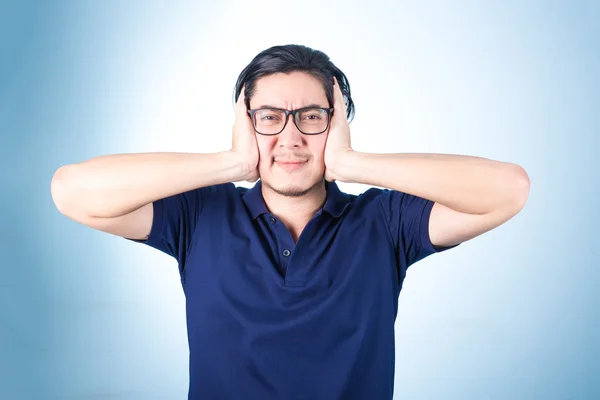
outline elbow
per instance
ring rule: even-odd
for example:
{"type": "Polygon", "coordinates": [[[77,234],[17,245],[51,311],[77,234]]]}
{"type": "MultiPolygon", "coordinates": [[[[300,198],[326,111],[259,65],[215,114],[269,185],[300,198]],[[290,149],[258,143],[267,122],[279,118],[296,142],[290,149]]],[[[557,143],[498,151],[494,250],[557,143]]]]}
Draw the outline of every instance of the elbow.
{"type": "Polygon", "coordinates": [[[518,165],[515,165],[516,172],[518,181],[519,181],[521,185],[527,192],[529,191],[530,183],[530,179],[528,174],[524,168],[518,165]]]}
{"type": "Polygon", "coordinates": [[[518,165],[514,164],[515,178],[514,177],[515,187],[514,193],[515,195],[515,206],[518,211],[522,210],[527,202],[530,191],[530,179],[528,174],[524,168],[518,165]]]}
{"type": "Polygon", "coordinates": [[[69,187],[70,173],[73,166],[71,165],[66,165],[57,169],[53,175],[50,186],[51,196],[54,204],[58,211],[64,215],[68,216],[70,207],[69,205],[71,198],[69,187]]]}

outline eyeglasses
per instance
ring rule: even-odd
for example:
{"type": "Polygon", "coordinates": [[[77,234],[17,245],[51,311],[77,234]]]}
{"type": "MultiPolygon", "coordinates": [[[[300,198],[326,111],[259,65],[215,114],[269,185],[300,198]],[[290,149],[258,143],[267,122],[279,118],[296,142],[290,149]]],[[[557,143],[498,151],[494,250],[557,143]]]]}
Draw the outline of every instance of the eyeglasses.
{"type": "Polygon", "coordinates": [[[282,132],[287,124],[289,115],[293,115],[294,124],[301,133],[308,135],[316,135],[325,132],[329,126],[331,115],[332,117],[334,108],[327,108],[308,107],[295,110],[290,110],[275,108],[265,108],[248,110],[252,120],[255,131],[259,134],[264,135],[276,135],[282,132]]]}

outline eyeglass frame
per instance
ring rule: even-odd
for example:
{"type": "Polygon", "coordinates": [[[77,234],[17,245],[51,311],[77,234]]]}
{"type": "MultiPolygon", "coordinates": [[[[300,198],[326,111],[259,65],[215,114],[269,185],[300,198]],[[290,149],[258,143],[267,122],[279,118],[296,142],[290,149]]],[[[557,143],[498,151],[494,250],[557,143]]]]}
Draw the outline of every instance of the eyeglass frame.
{"type": "Polygon", "coordinates": [[[301,133],[305,135],[318,135],[324,133],[329,127],[331,122],[331,118],[334,113],[334,108],[312,107],[306,107],[298,109],[293,110],[289,110],[280,108],[268,107],[263,107],[263,108],[248,110],[247,111],[250,116],[254,130],[257,133],[264,136],[274,136],[280,134],[285,128],[289,120],[289,115],[292,115],[294,124],[301,133]],[[301,111],[309,110],[314,109],[322,110],[326,111],[328,116],[327,125],[323,131],[316,133],[306,133],[301,130],[296,121],[296,117],[297,113],[301,111]],[[256,128],[254,116],[256,112],[260,111],[263,110],[270,110],[283,111],[285,114],[285,120],[284,124],[282,128],[279,132],[275,133],[267,134],[259,132],[256,128]]]}

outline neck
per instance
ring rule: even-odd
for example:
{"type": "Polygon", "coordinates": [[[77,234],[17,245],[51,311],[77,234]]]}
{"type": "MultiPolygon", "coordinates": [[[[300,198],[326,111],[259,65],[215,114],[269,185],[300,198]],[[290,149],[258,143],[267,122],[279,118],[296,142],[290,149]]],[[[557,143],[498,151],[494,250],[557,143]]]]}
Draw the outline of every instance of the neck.
{"type": "Polygon", "coordinates": [[[325,181],[319,183],[309,190],[306,194],[299,196],[287,196],[280,194],[263,184],[262,189],[262,195],[268,210],[281,219],[287,220],[292,223],[299,223],[306,222],[324,205],[327,195],[325,181]]]}

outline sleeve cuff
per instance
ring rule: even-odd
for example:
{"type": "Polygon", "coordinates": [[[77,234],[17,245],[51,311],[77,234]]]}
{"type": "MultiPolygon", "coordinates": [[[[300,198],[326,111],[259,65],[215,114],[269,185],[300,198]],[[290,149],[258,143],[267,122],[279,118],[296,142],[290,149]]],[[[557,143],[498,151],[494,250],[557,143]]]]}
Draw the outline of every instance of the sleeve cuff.
{"type": "Polygon", "coordinates": [[[147,239],[135,239],[125,238],[128,240],[133,241],[139,243],[147,244],[151,244],[155,243],[159,241],[162,235],[163,222],[164,218],[163,211],[163,201],[164,200],[160,199],[153,202],[153,219],[150,233],[147,239]]]}
{"type": "Polygon", "coordinates": [[[420,226],[419,228],[420,232],[421,247],[432,253],[437,253],[441,252],[457,247],[460,243],[455,245],[449,246],[436,246],[431,243],[429,232],[429,223],[432,209],[435,202],[428,200],[427,201],[421,217],[420,226]]]}

